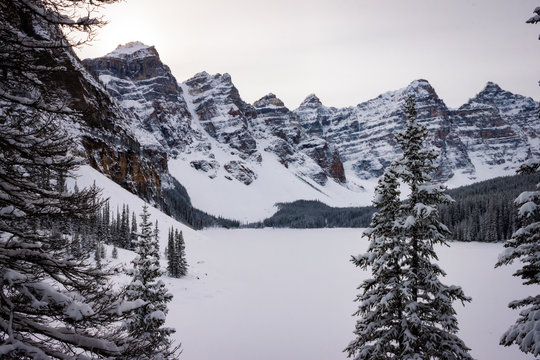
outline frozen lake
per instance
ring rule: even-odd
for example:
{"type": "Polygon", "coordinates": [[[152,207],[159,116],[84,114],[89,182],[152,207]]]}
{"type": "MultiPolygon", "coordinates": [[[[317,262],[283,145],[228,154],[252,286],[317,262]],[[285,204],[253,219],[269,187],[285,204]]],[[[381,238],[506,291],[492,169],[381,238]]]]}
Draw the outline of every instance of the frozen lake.
{"type": "MultiPolygon", "coordinates": [[[[263,229],[259,230],[206,230],[195,238],[186,237],[188,260],[191,266],[189,276],[180,280],[165,278],[169,288],[175,297],[169,307],[168,323],[177,329],[175,336],[183,345],[182,360],[343,360],[347,357],[342,351],[353,337],[352,333],[356,319],[351,316],[357,307],[353,300],[357,292],[356,287],[370,274],[355,267],[349,260],[350,256],[364,252],[368,244],[358,229],[319,229],[313,230],[263,229]]],[[[474,300],[465,306],[455,302],[461,329],[460,335],[472,350],[472,355],[478,360],[532,360],[533,356],[526,356],[515,347],[507,348],[498,345],[499,337],[518,315],[506,307],[509,301],[531,294],[538,293],[538,289],[522,286],[517,278],[512,277],[513,267],[494,269],[493,266],[503,248],[501,244],[469,243],[451,243],[451,247],[437,248],[442,267],[448,274],[443,283],[463,286],[464,292],[474,300]]]]}

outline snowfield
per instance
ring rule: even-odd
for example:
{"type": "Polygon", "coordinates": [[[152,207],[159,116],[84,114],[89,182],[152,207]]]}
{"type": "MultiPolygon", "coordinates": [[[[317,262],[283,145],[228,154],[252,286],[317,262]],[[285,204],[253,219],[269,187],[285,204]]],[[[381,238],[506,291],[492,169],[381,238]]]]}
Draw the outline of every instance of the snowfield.
{"type": "MultiPolygon", "coordinates": [[[[182,360],[346,360],[346,355],[342,351],[353,338],[355,302],[356,288],[370,274],[355,267],[349,260],[351,256],[364,252],[368,244],[360,229],[321,229],[309,230],[275,229],[214,230],[194,231],[153,208],[149,208],[152,221],[159,220],[162,252],[165,247],[168,227],[173,226],[184,232],[189,274],[181,279],[163,278],[174,297],[169,306],[167,325],[176,328],[175,340],[182,343],[182,360]]],[[[509,325],[515,321],[518,313],[507,308],[508,301],[539,293],[538,287],[522,286],[519,280],[511,275],[517,266],[494,269],[494,265],[503,249],[502,244],[478,243],[451,243],[449,247],[437,248],[442,268],[447,271],[446,284],[460,285],[473,301],[465,306],[455,303],[461,330],[460,335],[471,349],[473,357],[479,360],[532,360],[534,356],[526,356],[515,347],[506,348],[498,345],[499,338],[509,325]]],[[[89,167],[81,167],[77,181],[80,188],[94,183],[103,189],[103,195],[110,198],[111,211],[126,202],[132,210],[141,211],[144,202],[89,167]]],[[[108,260],[114,265],[122,263],[128,267],[134,253],[119,249],[119,259],[112,261],[110,246],[107,250],[108,260]]],[[[125,283],[130,278],[120,274],[114,281],[125,283]]]]}
{"type": "MultiPolygon", "coordinates": [[[[210,230],[202,232],[206,237],[196,240],[186,239],[186,249],[191,267],[189,276],[181,280],[167,279],[168,286],[175,296],[170,307],[168,323],[177,329],[176,338],[183,343],[183,360],[221,359],[226,360],[316,360],[347,359],[342,351],[353,336],[355,320],[351,315],[357,308],[353,300],[357,292],[356,287],[371,274],[362,271],[349,262],[350,256],[366,251],[368,241],[361,238],[359,229],[331,229],[307,230],[275,229],[247,230],[210,230]]],[[[465,306],[455,303],[461,330],[460,335],[472,350],[472,355],[479,360],[524,360],[533,358],[522,353],[515,347],[506,348],[498,345],[499,337],[516,318],[518,313],[507,308],[508,301],[537,293],[539,289],[522,286],[509,267],[494,269],[493,265],[503,248],[501,244],[471,243],[452,243],[451,247],[437,248],[442,266],[448,273],[444,283],[460,285],[473,301],[465,306]]]]}
{"type": "MultiPolygon", "coordinates": [[[[349,260],[350,256],[365,251],[368,241],[360,237],[360,229],[337,229],[295,230],[291,229],[229,230],[216,229],[199,232],[202,236],[185,236],[189,275],[182,279],[164,278],[169,290],[175,295],[169,306],[167,325],[176,328],[175,340],[182,343],[184,360],[220,359],[225,360],[332,360],[347,359],[342,350],[353,337],[355,303],[356,287],[370,274],[355,267],[349,260]]],[[[499,337],[517,316],[517,312],[507,309],[507,303],[514,299],[538,293],[538,289],[522,286],[518,279],[512,277],[510,268],[493,269],[493,265],[503,248],[501,244],[471,243],[451,243],[451,247],[437,248],[441,264],[448,274],[444,283],[460,285],[473,301],[464,307],[455,303],[461,330],[460,335],[472,350],[472,355],[479,360],[531,360],[533,356],[526,356],[515,347],[506,348],[498,345],[499,337]]],[[[127,264],[133,255],[130,251],[121,251],[119,260],[127,264]]]]}

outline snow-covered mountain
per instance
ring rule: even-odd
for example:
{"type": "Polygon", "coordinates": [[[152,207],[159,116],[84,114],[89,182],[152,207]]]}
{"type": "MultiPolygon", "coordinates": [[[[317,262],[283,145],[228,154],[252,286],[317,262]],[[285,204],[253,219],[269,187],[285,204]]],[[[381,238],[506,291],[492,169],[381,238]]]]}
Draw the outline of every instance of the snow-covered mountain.
{"type": "Polygon", "coordinates": [[[167,154],[167,168],[179,182],[185,186],[195,205],[209,212],[245,220],[252,220],[271,213],[274,202],[301,199],[317,199],[335,206],[368,204],[371,200],[371,188],[386,166],[401,153],[392,136],[404,126],[403,102],[410,94],[416,98],[419,119],[430,131],[428,143],[440,151],[439,165],[436,177],[453,185],[468,183],[514,172],[521,161],[532,156],[540,156],[538,105],[533,99],[510,93],[492,83],[459,109],[449,109],[426,80],[417,80],[402,89],[385,93],[374,99],[346,108],[325,107],[314,93],[308,96],[296,110],[289,110],[275,94],[266,95],[252,105],[243,101],[229,74],[210,74],[202,72],[181,83],[176,80],[167,66],[162,63],[155,48],[137,42],[123,45],[101,58],[83,60],[84,66],[95,75],[128,115],[128,127],[144,148],[167,154]]]}

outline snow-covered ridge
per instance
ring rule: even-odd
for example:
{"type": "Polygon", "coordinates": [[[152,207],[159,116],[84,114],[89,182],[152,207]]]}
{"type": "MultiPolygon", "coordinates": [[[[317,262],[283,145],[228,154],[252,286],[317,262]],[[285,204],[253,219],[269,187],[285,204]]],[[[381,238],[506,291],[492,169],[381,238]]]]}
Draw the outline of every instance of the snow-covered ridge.
{"type": "Polygon", "coordinates": [[[114,60],[108,57],[85,61],[105,81],[110,92],[126,110],[136,113],[143,125],[133,132],[148,139],[153,136],[169,155],[169,168],[179,182],[185,185],[195,205],[208,212],[244,219],[253,218],[228,209],[225,201],[209,201],[220,197],[243,204],[245,213],[250,215],[266,213],[272,210],[272,202],[317,198],[333,206],[369,205],[374,181],[388,164],[401,154],[393,135],[402,129],[405,116],[402,105],[408,96],[415,96],[419,121],[429,129],[428,144],[440,151],[438,171],[435,176],[456,186],[514,172],[520,162],[531,156],[540,156],[540,122],[537,117],[538,102],[507,92],[492,82],[460,109],[449,109],[426,79],[415,80],[402,89],[387,92],[360,104],[344,108],[325,107],[315,94],[308,95],[297,109],[290,111],[276,95],[268,94],[251,105],[243,101],[229,74],[209,74],[203,70],[179,85],[167,66],[163,64],[154,48],[140,43],[131,43],[117,48],[114,60]],[[268,169],[275,169],[275,161],[307,190],[302,190],[291,182],[271,181],[259,188],[259,180],[265,177],[268,169]],[[255,200],[261,198],[246,190],[246,186],[273,194],[283,191],[288,197],[272,196],[257,204],[255,200]],[[315,189],[316,194],[329,194],[325,196],[306,195],[315,189]],[[145,130],[150,136],[143,136],[145,130]]]}
{"type": "Polygon", "coordinates": [[[156,53],[154,46],[148,46],[138,41],[133,41],[135,42],[130,42],[123,45],[119,45],[116,49],[104,56],[106,57],[113,58],[136,57],[145,57],[156,53]]]}

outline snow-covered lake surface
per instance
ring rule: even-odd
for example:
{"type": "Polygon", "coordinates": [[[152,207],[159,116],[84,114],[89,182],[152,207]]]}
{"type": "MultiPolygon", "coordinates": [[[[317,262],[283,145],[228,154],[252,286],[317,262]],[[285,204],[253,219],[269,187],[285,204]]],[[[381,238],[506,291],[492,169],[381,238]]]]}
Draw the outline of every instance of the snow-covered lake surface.
{"type": "MultiPolygon", "coordinates": [[[[190,275],[182,280],[165,279],[174,295],[167,322],[177,329],[176,338],[183,343],[183,360],[219,359],[224,360],[332,360],[347,359],[342,350],[353,337],[355,302],[356,286],[370,274],[353,266],[349,261],[350,255],[364,252],[368,242],[360,237],[361,229],[294,230],[290,229],[264,229],[260,230],[210,230],[202,232],[202,237],[195,239],[186,238],[190,275]]],[[[494,269],[493,265],[502,249],[502,244],[468,243],[452,243],[450,247],[438,248],[441,265],[448,273],[444,283],[460,285],[473,301],[464,307],[456,303],[461,330],[460,335],[472,350],[472,355],[479,360],[507,360],[534,359],[523,354],[515,347],[506,348],[498,345],[498,338],[516,318],[517,313],[507,308],[509,300],[536,293],[538,289],[522,286],[519,280],[511,276],[512,271],[510,267],[494,269]]]]}
{"type": "MultiPolygon", "coordinates": [[[[371,274],[357,268],[349,261],[350,256],[365,252],[368,242],[361,237],[362,229],[326,229],[306,230],[278,229],[193,231],[154,208],[150,208],[151,221],[159,220],[161,249],[166,246],[168,227],[173,226],[184,232],[187,256],[190,267],[188,276],[181,279],[163,278],[174,297],[169,306],[168,324],[178,331],[173,336],[183,347],[182,360],[346,360],[346,355],[342,351],[353,337],[352,333],[356,319],[350,315],[356,310],[356,287],[371,274]]],[[[534,356],[526,356],[514,346],[509,348],[498,345],[499,337],[517,317],[517,312],[506,308],[511,300],[539,293],[540,289],[521,285],[520,280],[511,276],[516,267],[492,268],[503,248],[502,244],[472,243],[451,243],[449,247],[437,248],[442,267],[448,273],[444,283],[463,286],[464,292],[474,300],[464,307],[455,303],[461,330],[460,335],[472,350],[472,355],[479,360],[533,360],[534,356]]],[[[109,198],[113,212],[124,203],[140,214],[144,202],[86,165],[80,169],[78,183],[81,188],[94,184],[103,189],[103,196],[109,198]]],[[[111,262],[128,264],[135,254],[119,249],[119,259],[111,262]]],[[[125,282],[129,280],[125,275],[116,277],[117,282],[125,282]]]]}

